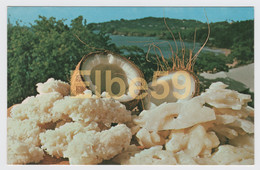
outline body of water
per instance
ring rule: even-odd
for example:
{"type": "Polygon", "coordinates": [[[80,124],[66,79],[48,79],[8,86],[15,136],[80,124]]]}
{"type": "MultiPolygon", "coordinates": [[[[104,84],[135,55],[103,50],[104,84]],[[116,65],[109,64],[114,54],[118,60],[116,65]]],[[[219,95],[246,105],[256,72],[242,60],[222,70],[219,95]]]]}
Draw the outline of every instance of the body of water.
{"type": "MultiPolygon", "coordinates": [[[[173,51],[176,52],[176,45],[174,41],[172,40],[161,40],[156,37],[146,37],[128,36],[114,35],[110,35],[111,41],[111,42],[117,44],[115,45],[119,47],[122,46],[136,46],[142,49],[146,52],[148,51],[149,47],[152,43],[156,44],[161,50],[164,56],[164,57],[168,58],[172,56],[171,47],[172,47],[173,51]]],[[[195,43],[195,47],[194,48],[194,43],[190,42],[184,42],[184,48],[187,49],[194,49],[194,53],[195,53],[199,50],[201,46],[199,43],[195,43]]],[[[205,52],[213,52],[218,54],[221,53],[221,54],[225,54],[225,51],[224,51],[220,49],[213,49],[206,46],[205,46],[202,51],[202,53],[205,52]]],[[[180,55],[181,53],[182,46],[180,41],[176,41],[179,52],[180,55]]],[[[152,48],[150,52],[151,53],[155,53],[152,48]]]]}

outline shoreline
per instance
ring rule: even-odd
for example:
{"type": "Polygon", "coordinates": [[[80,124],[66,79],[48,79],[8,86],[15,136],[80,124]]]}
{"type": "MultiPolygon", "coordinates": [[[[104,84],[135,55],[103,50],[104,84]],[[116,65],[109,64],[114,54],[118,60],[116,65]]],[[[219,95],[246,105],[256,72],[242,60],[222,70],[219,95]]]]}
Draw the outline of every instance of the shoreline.
{"type": "MultiPolygon", "coordinates": [[[[128,37],[129,37],[129,39],[137,38],[139,40],[130,40],[130,41],[142,43],[142,42],[144,43],[148,40],[142,40],[142,38],[152,39],[149,41],[157,41],[155,40],[162,41],[167,41],[169,42],[173,40],[171,40],[159,39],[161,38],[154,36],[156,37],[144,36],[132,36],[116,34],[111,34],[109,35],[111,39],[110,41],[113,43],[115,43],[116,46],[118,46],[117,42],[114,41],[112,37],[119,37],[119,41],[128,37]]],[[[231,49],[223,48],[214,47],[210,46],[205,46],[203,49],[203,51],[213,52],[214,53],[221,53],[227,56],[231,53],[231,49]]],[[[123,45],[128,46],[129,46],[129,44],[124,42],[123,45]]],[[[189,43],[191,43],[190,44],[194,42],[188,41],[183,41],[189,43]]],[[[195,45],[199,48],[201,45],[200,46],[197,42],[196,44],[198,45],[195,45]]],[[[143,47],[138,47],[141,48],[143,47]]],[[[120,43],[122,43],[121,41],[120,43]]]]}
{"type": "Polygon", "coordinates": [[[226,57],[227,56],[231,53],[231,49],[224,48],[212,47],[207,47],[213,50],[219,50],[223,52],[223,55],[224,53],[226,57]]]}

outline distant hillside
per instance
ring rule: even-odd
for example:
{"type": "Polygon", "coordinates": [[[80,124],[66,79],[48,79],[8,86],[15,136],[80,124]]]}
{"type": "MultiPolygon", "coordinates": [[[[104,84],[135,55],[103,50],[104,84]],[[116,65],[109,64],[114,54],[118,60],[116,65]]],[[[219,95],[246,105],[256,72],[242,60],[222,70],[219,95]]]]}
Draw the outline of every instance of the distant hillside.
{"type": "MultiPolygon", "coordinates": [[[[238,60],[239,65],[248,64],[254,62],[254,20],[249,20],[245,21],[228,22],[226,21],[214,23],[210,23],[210,37],[207,45],[212,47],[221,48],[231,49],[230,59],[238,60]]],[[[142,36],[157,37],[160,39],[169,40],[173,39],[170,32],[167,28],[164,22],[164,18],[147,17],[142,19],[128,20],[123,19],[119,20],[113,20],[109,22],[99,23],[91,23],[87,25],[87,28],[93,31],[96,30],[116,35],[135,36],[142,36]]],[[[196,32],[196,42],[204,43],[208,34],[208,27],[207,23],[202,22],[194,20],[183,20],[166,18],[167,24],[177,40],[179,40],[181,37],[183,41],[193,41],[195,32],[196,32]]]]}
{"type": "MultiPolygon", "coordinates": [[[[127,20],[123,19],[119,20],[113,20],[109,22],[99,23],[94,23],[88,24],[88,28],[96,30],[101,30],[105,32],[117,35],[136,36],[150,36],[154,37],[155,36],[161,38],[166,38],[166,37],[169,33],[164,22],[164,18],[147,17],[147,18],[138,19],[132,20],[127,20]]],[[[166,18],[166,21],[170,29],[175,33],[180,32],[178,31],[185,32],[185,34],[190,33],[191,38],[193,38],[193,35],[196,27],[198,29],[207,28],[207,24],[194,20],[183,20],[166,18]]],[[[183,39],[189,39],[187,38],[189,37],[185,38],[183,39]]]]}
{"type": "MultiPolygon", "coordinates": [[[[146,18],[131,20],[127,20],[123,19],[119,20],[113,20],[108,22],[100,23],[92,23],[88,24],[88,28],[92,30],[98,30],[116,35],[135,36],[146,36],[157,37],[161,39],[172,39],[172,37],[166,26],[164,22],[164,18],[146,17],[146,18]]],[[[211,34],[210,35],[210,40],[207,45],[212,46],[223,48],[231,48],[236,37],[241,36],[247,36],[247,39],[253,39],[254,27],[254,23],[253,19],[248,21],[243,21],[230,23],[225,21],[221,22],[214,23],[210,23],[211,34]]],[[[184,20],[165,18],[168,26],[173,33],[176,39],[179,39],[179,32],[183,41],[193,41],[194,39],[195,29],[196,31],[196,42],[203,43],[207,37],[208,29],[207,24],[199,21],[193,20],[184,20]]]]}

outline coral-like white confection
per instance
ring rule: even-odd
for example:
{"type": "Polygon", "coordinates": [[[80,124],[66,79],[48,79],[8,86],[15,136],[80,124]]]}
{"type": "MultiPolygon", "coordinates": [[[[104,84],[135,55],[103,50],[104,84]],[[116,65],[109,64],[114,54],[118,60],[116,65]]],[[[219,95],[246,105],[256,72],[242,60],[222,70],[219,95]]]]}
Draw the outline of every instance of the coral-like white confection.
{"type": "Polygon", "coordinates": [[[253,117],[254,117],[254,109],[249,106],[244,106],[239,110],[234,110],[230,108],[215,108],[215,107],[213,108],[216,114],[221,115],[227,115],[238,116],[236,117],[244,119],[247,118],[248,116],[253,117]]]}
{"type": "Polygon", "coordinates": [[[240,135],[235,138],[229,140],[229,143],[234,146],[244,148],[248,151],[252,153],[254,153],[254,135],[244,134],[246,135],[240,135]]]}
{"type": "Polygon", "coordinates": [[[212,148],[216,148],[220,143],[218,139],[218,138],[214,132],[206,132],[206,129],[201,125],[197,125],[187,130],[173,130],[169,136],[170,140],[165,144],[166,150],[168,150],[174,152],[178,152],[182,150],[184,151],[192,157],[198,156],[210,156],[212,148]]]}
{"type": "Polygon", "coordinates": [[[153,146],[160,145],[164,145],[165,143],[165,138],[161,136],[160,137],[160,132],[152,131],[150,132],[144,128],[141,128],[137,133],[136,135],[138,142],[141,146],[144,146],[144,148],[149,148],[153,146]]]}
{"type": "Polygon", "coordinates": [[[91,90],[87,89],[83,92],[83,93],[89,97],[92,97],[93,94],[91,90]]]}
{"type": "Polygon", "coordinates": [[[37,92],[40,94],[47,93],[55,92],[59,92],[61,95],[65,96],[69,95],[70,91],[70,85],[67,83],[60,80],[55,80],[54,78],[50,78],[44,83],[40,83],[36,84],[37,88],[37,92]]]}
{"type": "Polygon", "coordinates": [[[14,105],[10,111],[10,116],[7,120],[7,154],[8,164],[19,164],[38,163],[44,159],[44,153],[56,158],[68,158],[70,165],[87,165],[110,161],[124,165],[128,164],[133,165],[206,165],[247,165],[254,164],[254,109],[246,105],[251,100],[249,95],[242,94],[225,88],[228,86],[221,82],[213,83],[202,95],[189,99],[179,100],[175,103],[164,103],[139,112],[138,109],[131,112],[118,100],[113,99],[104,91],[101,96],[93,95],[91,90],[85,90],[83,94],[75,96],[68,96],[70,92],[70,84],[51,78],[44,83],[36,84],[39,95],[28,97],[20,104],[14,105]]]}
{"type": "Polygon", "coordinates": [[[34,145],[28,144],[30,143],[23,142],[17,139],[12,137],[8,137],[8,140],[7,145],[8,143],[7,150],[7,160],[8,164],[21,164],[32,163],[36,163],[40,162],[43,158],[44,154],[43,150],[41,148],[34,145]]]}
{"type": "Polygon", "coordinates": [[[173,153],[169,151],[163,150],[162,151],[162,146],[154,146],[152,147],[144,150],[138,153],[137,153],[129,159],[129,164],[132,165],[176,165],[177,163],[173,153]]]}
{"type": "Polygon", "coordinates": [[[239,128],[240,128],[247,133],[250,134],[254,133],[254,124],[250,121],[245,119],[241,119],[237,117],[239,116],[225,115],[216,115],[216,121],[214,123],[217,125],[222,125],[222,127],[239,128]]]}
{"type": "Polygon", "coordinates": [[[83,164],[98,164],[104,160],[108,160],[120,153],[129,146],[132,136],[131,131],[128,127],[123,124],[121,124],[107,130],[101,131],[103,132],[88,131],[84,133],[80,133],[74,136],[73,140],[69,143],[68,148],[64,153],[65,157],[69,158],[70,164],[78,165],[83,164]]]}
{"type": "Polygon", "coordinates": [[[113,99],[101,98],[87,98],[83,96],[85,95],[78,95],[80,96],[72,97],[65,97],[65,98],[54,103],[54,107],[52,109],[52,113],[55,114],[65,114],[70,116],[73,120],[74,121],[83,121],[86,123],[94,121],[98,123],[101,123],[108,127],[110,127],[112,122],[113,123],[124,123],[130,121],[131,121],[131,112],[127,110],[125,106],[119,102],[113,99]]]}
{"type": "Polygon", "coordinates": [[[196,97],[189,100],[183,101],[179,103],[164,103],[157,107],[151,110],[143,110],[137,119],[135,119],[135,123],[145,128],[150,131],[168,130],[175,129],[182,129],[190,127],[199,123],[207,122],[216,119],[215,115],[214,110],[208,107],[202,105],[205,104],[205,103],[201,97],[196,97]]]}
{"type": "Polygon", "coordinates": [[[181,151],[177,153],[176,154],[175,156],[178,164],[183,165],[196,165],[198,164],[195,160],[194,161],[195,157],[192,157],[190,154],[186,153],[182,150],[183,151],[181,151]]]}
{"type": "Polygon", "coordinates": [[[251,96],[249,95],[239,93],[236,91],[228,89],[225,88],[228,86],[221,82],[217,82],[210,85],[209,89],[205,90],[207,91],[201,95],[205,100],[206,102],[207,103],[217,108],[231,108],[234,110],[239,110],[245,105],[249,102],[251,101],[251,96]]]}
{"type": "Polygon", "coordinates": [[[72,141],[74,136],[79,133],[88,131],[92,130],[96,131],[100,131],[100,130],[97,123],[93,122],[88,125],[83,123],[84,122],[71,122],[65,124],[54,130],[48,130],[45,132],[40,134],[40,138],[42,146],[42,147],[48,154],[60,158],[58,157],[63,157],[63,152],[67,150],[67,148],[68,144],[72,141]]]}
{"type": "Polygon", "coordinates": [[[216,162],[216,163],[220,165],[237,164],[250,164],[252,163],[252,159],[254,159],[254,154],[250,152],[243,148],[237,147],[230,145],[222,145],[220,146],[219,146],[217,151],[216,152],[212,154],[212,160],[216,162]]]}
{"type": "Polygon", "coordinates": [[[49,111],[52,107],[54,102],[63,98],[61,94],[57,92],[54,92],[50,93],[46,93],[40,94],[34,97],[34,96],[26,98],[22,103],[14,106],[11,111],[11,117],[17,119],[23,120],[28,119],[37,122],[37,124],[42,124],[50,122],[54,122],[60,119],[62,119],[63,114],[55,113],[57,114],[53,114],[49,111]]]}
{"type": "Polygon", "coordinates": [[[12,118],[8,118],[7,121],[7,136],[12,137],[20,141],[22,141],[30,145],[40,146],[39,134],[41,133],[41,130],[37,123],[27,119],[22,121],[23,120],[14,119],[12,118]]]}
{"type": "Polygon", "coordinates": [[[209,128],[214,131],[218,134],[218,137],[223,139],[226,138],[231,139],[235,138],[240,135],[251,134],[255,133],[254,132],[254,124],[252,120],[246,118],[253,115],[250,110],[250,112],[244,107],[242,107],[241,110],[235,110],[228,108],[229,109],[224,109],[214,108],[216,115],[216,120],[211,123],[215,124],[209,128]]]}

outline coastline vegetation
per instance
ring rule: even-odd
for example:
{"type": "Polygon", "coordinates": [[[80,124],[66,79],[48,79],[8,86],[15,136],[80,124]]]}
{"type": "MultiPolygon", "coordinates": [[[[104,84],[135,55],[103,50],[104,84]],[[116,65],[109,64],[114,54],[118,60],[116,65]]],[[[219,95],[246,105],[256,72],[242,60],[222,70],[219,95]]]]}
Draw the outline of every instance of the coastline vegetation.
{"type": "MultiPolygon", "coordinates": [[[[75,69],[76,65],[83,56],[93,51],[108,50],[123,55],[127,58],[135,63],[143,72],[147,81],[151,81],[154,70],[158,70],[158,66],[155,59],[156,57],[151,54],[149,63],[146,58],[146,52],[137,47],[125,46],[119,48],[114,44],[109,42],[110,38],[108,34],[132,36],[150,36],[168,40],[172,39],[163,22],[163,18],[155,18],[151,17],[133,20],[126,20],[122,19],[103,23],[89,23],[80,16],[72,20],[70,25],[65,24],[63,20],[57,20],[53,17],[48,18],[40,16],[31,26],[21,26],[18,21],[15,25],[8,22],[8,99],[8,107],[20,102],[27,97],[36,94],[36,89],[34,85],[39,82],[44,82],[51,77],[65,81],[69,81],[70,77],[70,71],[75,69]],[[126,56],[123,52],[127,52],[126,56]]],[[[210,23],[211,33],[207,46],[219,48],[224,48],[231,49],[231,53],[227,56],[220,54],[217,55],[211,52],[203,53],[199,55],[194,68],[195,73],[208,72],[214,73],[220,71],[228,71],[228,65],[236,61],[238,66],[254,62],[254,20],[248,20],[250,21],[210,23]]],[[[179,20],[166,18],[167,23],[177,39],[180,34],[183,41],[194,41],[194,32],[196,32],[196,42],[203,43],[207,35],[207,23],[203,23],[195,20],[179,20]]],[[[171,64],[171,60],[168,60],[169,64],[171,64]]]]}

